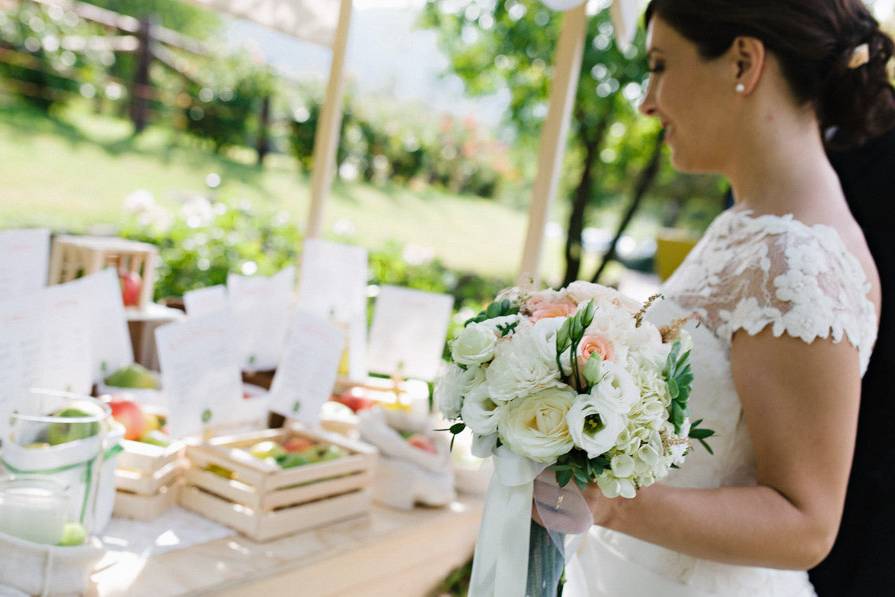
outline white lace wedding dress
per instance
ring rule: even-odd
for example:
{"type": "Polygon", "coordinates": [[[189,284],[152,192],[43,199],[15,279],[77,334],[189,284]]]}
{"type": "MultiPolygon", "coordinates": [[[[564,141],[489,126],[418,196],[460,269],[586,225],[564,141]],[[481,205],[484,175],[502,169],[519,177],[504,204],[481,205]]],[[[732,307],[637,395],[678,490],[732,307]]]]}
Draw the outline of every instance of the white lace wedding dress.
{"type": "MultiPolygon", "coordinates": [[[[876,312],[867,295],[870,287],[859,261],[848,251],[835,229],[823,225],[808,226],[790,216],[753,216],[749,211],[730,209],[716,218],[692,252],[662,289],[665,299],[653,306],[648,318],[659,325],[695,312],[701,325],[687,325],[694,342],[692,365],[695,377],[689,411],[717,433],[712,442],[714,457],[695,445],[682,468],[673,472],[665,482],[675,486],[708,487],[755,484],[754,458],[741,407],[733,382],[729,359],[732,335],[739,329],[754,335],[770,325],[775,337],[785,333],[809,342],[818,337],[847,340],[859,349],[861,374],[866,370],[877,331],[876,312]]],[[[815,595],[806,572],[729,565],[692,557],[599,527],[593,527],[569,562],[564,597],[755,597],[802,597],[815,595]]]]}

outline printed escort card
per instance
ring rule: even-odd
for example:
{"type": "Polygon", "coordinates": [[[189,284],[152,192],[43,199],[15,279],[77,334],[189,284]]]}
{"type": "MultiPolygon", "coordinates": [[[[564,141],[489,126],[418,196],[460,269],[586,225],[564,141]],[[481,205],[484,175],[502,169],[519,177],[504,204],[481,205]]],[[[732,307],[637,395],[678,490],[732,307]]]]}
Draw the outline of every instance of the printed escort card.
{"type": "Polygon", "coordinates": [[[238,422],[242,396],[242,385],[239,367],[239,356],[234,340],[233,326],[226,316],[218,313],[167,324],[156,329],[155,333],[162,378],[169,411],[169,426],[171,434],[176,437],[200,434],[205,429],[238,422]]]}
{"type": "Polygon", "coordinates": [[[397,373],[405,377],[432,380],[438,374],[441,361],[453,304],[452,296],[390,286],[382,286],[377,298],[371,331],[368,355],[368,364],[371,371],[390,374],[397,373]]]}
{"type": "Polygon", "coordinates": [[[334,322],[339,327],[346,328],[349,338],[348,371],[339,371],[339,375],[347,375],[354,379],[364,379],[367,373],[366,360],[366,310],[367,298],[366,291],[368,271],[366,251],[362,248],[315,239],[309,239],[304,242],[298,300],[299,308],[334,322]]]}
{"type": "Polygon", "coordinates": [[[292,305],[295,274],[294,268],[288,267],[272,277],[229,275],[227,288],[231,312],[236,323],[237,339],[240,350],[242,368],[246,370],[269,370],[277,367],[282,352],[287,324],[292,305]]]}
{"type": "Polygon", "coordinates": [[[222,285],[216,285],[191,291],[187,291],[184,295],[184,305],[188,316],[202,316],[218,312],[225,311],[229,308],[228,296],[226,287],[222,285]]]}
{"type": "Polygon", "coordinates": [[[97,383],[113,372],[133,362],[133,352],[118,277],[113,269],[107,269],[54,288],[66,288],[70,295],[83,302],[87,311],[92,360],[92,380],[97,383]]]}
{"type": "Polygon", "coordinates": [[[92,362],[87,309],[77,290],[69,285],[61,285],[42,289],[17,298],[0,301],[0,401],[0,432],[5,432],[9,413],[17,402],[25,397],[29,388],[40,388],[88,394],[92,385],[92,362]]]}
{"type": "Polygon", "coordinates": [[[0,230],[0,296],[5,298],[21,296],[47,286],[50,240],[50,231],[45,229],[0,230]]]}
{"type": "Polygon", "coordinates": [[[312,425],[317,423],[321,406],[331,396],[336,380],[339,363],[346,345],[346,338],[342,331],[327,320],[304,311],[296,311],[292,316],[286,337],[286,343],[281,362],[273,379],[270,392],[270,409],[282,415],[312,425]]]}

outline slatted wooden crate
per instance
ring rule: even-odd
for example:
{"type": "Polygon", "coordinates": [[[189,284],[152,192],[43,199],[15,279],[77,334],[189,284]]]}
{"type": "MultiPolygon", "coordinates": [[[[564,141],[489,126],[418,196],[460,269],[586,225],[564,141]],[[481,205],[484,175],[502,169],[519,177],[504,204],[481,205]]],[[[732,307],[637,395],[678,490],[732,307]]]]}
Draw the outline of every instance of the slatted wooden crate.
{"type": "Polygon", "coordinates": [[[183,476],[183,472],[186,466],[184,443],[177,441],[166,447],[158,446],[141,442],[123,440],[121,443],[123,450],[119,455],[116,463],[115,478],[117,491],[114,512],[116,516],[141,520],[152,520],[176,503],[178,482],[183,476]]]}
{"type": "Polygon", "coordinates": [[[257,541],[266,541],[332,522],[369,513],[370,487],[378,452],[371,446],[334,434],[295,427],[288,429],[275,429],[217,438],[201,444],[188,446],[187,453],[191,465],[186,474],[186,484],[180,496],[180,504],[232,528],[257,541]],[[336,445],[346,450],[348,455],[333,460],[283,469],[276,465],[253,457],[245,449],[264,440],[284,441],[294,434],[320,443],[336,445]],[[218,472],[209,472],[208,467],[214,467],[218,472]]]}
{"type": "Polygon", "coordinates": [[[154,245],[112,237],[71,236],[63,235],[54,238],[51,252],[49,280],[49,284],[57,284],[70,281],[82,276],[94,273],[110,266],[120,272],[133,272],[141,277],[141,287],[137,308],[143,311],[152,301],[156,267],[158,262],[158,251],[154,245]]]}

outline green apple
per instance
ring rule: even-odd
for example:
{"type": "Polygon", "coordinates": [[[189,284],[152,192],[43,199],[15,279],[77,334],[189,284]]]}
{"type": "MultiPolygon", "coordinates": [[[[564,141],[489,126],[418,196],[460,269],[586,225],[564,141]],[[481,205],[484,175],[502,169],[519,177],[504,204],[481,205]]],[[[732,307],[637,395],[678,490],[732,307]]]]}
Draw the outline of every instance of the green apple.
{"type": "Polygon", "coordinates": [[[139,440],[140,442],[167,448],[171,443],[171,438],[166,434],[157,430],[150,430],[142,435],[139,440]]]}
{"type": "Polygon", "coordinates": [[[117,370],[105,378],[105,382],[108,386],[125,388],[144,389],[152,389],[156,390],[160,389],[160,385],[155,374],[144,367],[135,363],[117,370]]]}
{"type": "MultiPolygon", "coordinates": [[[[83,439],[97,435],[99,432],[99,424],[95,421],[91,422],[75,423],[52,423],[48,425],[46,430],[47,436],[47,442],[52,446],[83,439]]],[[[66,408],[51,415],[60,418],[74,418],[89,417],[91,415],[77,408],[66,408]]]]}
{"type": "Polygon", "coordinates": [[[74,522],[65,524],[62,538],[58,545],[68,547],[75,546],[79,546],[85,543],[87,536],[86,529],[79,523],[74,522]]]}

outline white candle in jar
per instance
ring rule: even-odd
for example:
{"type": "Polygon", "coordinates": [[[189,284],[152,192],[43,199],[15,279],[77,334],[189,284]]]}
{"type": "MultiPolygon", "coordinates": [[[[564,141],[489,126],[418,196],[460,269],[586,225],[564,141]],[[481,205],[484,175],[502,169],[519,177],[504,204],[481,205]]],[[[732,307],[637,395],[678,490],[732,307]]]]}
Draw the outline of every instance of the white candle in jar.
{"type": "Polygon", "coordinates": [[[43,479],[23,477],[0,480],[0,532],[25,540],[37,543],[55,545],[61,540],[67,518],[68,495],[63,485],[50,479],[43,479]]]}

